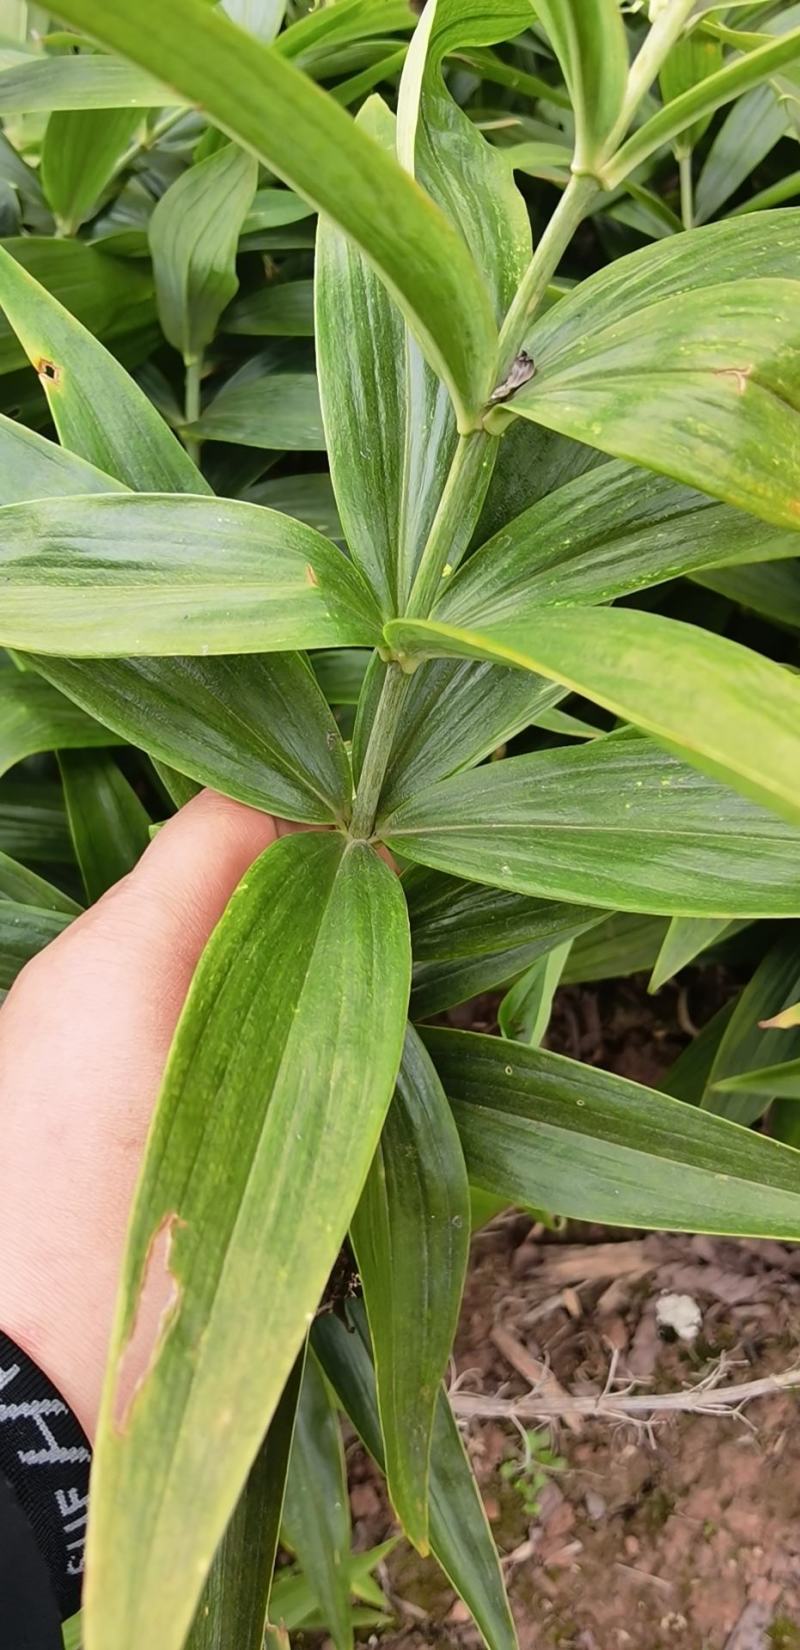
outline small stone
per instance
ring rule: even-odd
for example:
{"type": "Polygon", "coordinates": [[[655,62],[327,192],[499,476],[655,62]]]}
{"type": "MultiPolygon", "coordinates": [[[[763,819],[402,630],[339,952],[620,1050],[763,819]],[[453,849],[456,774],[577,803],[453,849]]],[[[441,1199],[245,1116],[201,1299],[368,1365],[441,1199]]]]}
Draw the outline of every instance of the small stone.
{"type": "Polygon", "coordinates": [[[692,1295],[665,1292],[660,1295],[656,1303],[655,1312],[659,1333],[663,1339],[678,1340],[688,1343],[695,1342],[702,1323],[702,1314],[699,1304],[692,1295]]]}

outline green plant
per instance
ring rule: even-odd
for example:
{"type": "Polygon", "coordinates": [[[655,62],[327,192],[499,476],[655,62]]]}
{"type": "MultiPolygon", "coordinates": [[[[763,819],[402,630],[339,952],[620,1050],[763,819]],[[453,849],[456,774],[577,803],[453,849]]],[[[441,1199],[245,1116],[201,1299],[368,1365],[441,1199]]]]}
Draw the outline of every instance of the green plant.
{"type": "Polygon", "coordinates": [[[280,841],[241,883],[202,960],[176,1036],[134,1215],[95,1465],[84,1632],[87,1650],[261,1643],[288,1473],[285,1530],[341,1650],[353,1642],[338,1404],[384,1471],[400,1524],[421,1553],[432,1552],[469,1606],[490,1650],[511,1650],[515,1636],[488,1527],[442,1385],[464,1283],[472,1185],[500,1200],[611,1223],[796,1237],[800,1231],[799,1159],[783,1142],[743,1131],[779,1091],[757,1083],[798,1033],[755,1026],[798,998],[798,947],[769,924],[800,916],[800,686],[795,675],[800,391],[800,211],[762,208],[690,231],[695,153],[708,165],[741,99],[767,94],[789,130],[800,33],[788,7],[653,6],[652,25],[609,0],[429,0],[420,21],[393,0],[339,0],[285,28],[274,0],[228,6],[261,40],[201,0],[60,0],[59,18],[80,32],[21,47],[0,75],[0,111],[13,116],[2,157],[13,234],[0,253],[7,411],[0,423],[0,728],[5,765],[58,749],[62,789],[35,771],[0,791],[0,955],[5,983],[79,908],[102,889],[142,850],[150,819],[129,778],[157,812],[204,784],[317,829],[280,841]],[[739,1002],[710,1025],[660,1094],[537,1047],[555,982],[654,965],[656,980],[744,931],[756,969],[739,1002]],[[135,1401],[117,1414],[114,1385],[148,1264],[166,1248],[178,1300],[135,1401]],[[445,1007],[523,976],[502,1040],[423,1024],[445,1007]],[[313,1317],[348,1229],[364,1284],[351,1335],[334,1315],[313,1317]],[[638,245],[568,288],[562,272],[590,225],[594,262],[631,232],[638,245]],[[522,174],[560,190],[533,249],[522,174]],[[782,629],[731,638],[739,602],[782,629]],[[287,468],[281,456],[325,449],[331,473],[287,468]],[[395,87],[397,112],[377,96],[346,113],[374,83],[395,87]],[[309,282],[312,213],[318,212],[313,318],[309,282]],[[33,364],[61,446],[36,432],[45,418],[33,364]],[[506,761],[483,761],[524,733],[506,761]]]}
{"type": "Polygon", "coordinates": [[[543,1429],[525,1429],[523,1436],[523,1452],[500,1463],[499,1474],[502,1480],[512,1485],[521,1502],[526,1515],[532,1519],[538,1517],[542,1492],[553,1475],[566,1470],[567,1461],[552,1449],[547,1432],[543,1429]]]}

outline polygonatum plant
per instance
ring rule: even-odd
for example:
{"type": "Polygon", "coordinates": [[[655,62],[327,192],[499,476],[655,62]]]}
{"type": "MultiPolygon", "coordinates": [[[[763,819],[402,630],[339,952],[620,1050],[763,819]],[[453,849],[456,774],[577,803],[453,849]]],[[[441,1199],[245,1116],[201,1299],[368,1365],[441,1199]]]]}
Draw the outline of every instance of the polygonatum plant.
{"type": "MultiPolygon", "coordinates": [[[[6,416],[0,427],[0,643],[8,651],[0,682],[6,761],[56,748],[85,895],[95,899],[142,850],[151,823],[110,748],[145,752],[167,797],[181,804],[200,784],[309,828],[271,846],[240,883],[202,958],[176,1032],[132,1217],[93,1476],[83,1640],[88,1650],[262,1645],[279,1530],[310,1576],[339,1650],[352,1644],[351,1567],[338,1405],[384,1473],[399,1524],[421,1554],[433,1554],[469,1607],[489,1650],[513,1650],[515,1638],[495,1549],[443,1384],[464,1282],[473,1193],[613,1225],[800,1236],[800,1162],[786,1141],[744,1129],[791,1080],[772,1076],[781,1028],[747,1040],[756,1016],[796,1001],[800,970],[790,919],[800,916],[800,695],[792,617],[765,651],[716,628],[701,592],[745,593],[768,618],[794,599],[800,511],[800,210],[764,208],[693,228],[693,152],[722,138],[741,100],[768,92],[783,112],[800,50],[800,18],[667,0],[628,16],[615,0],[428,0],[420,16],[392,0],[338,0],[273,37],[283,7],[182,0],[59,0],[79,52],[31,54],[0,72],[0,109],[52,110],[38,172],[70,256],[87,256],[99,202],[128,266],[130,304],[150,302],[140,240],[145,236],[162,334],[185,369],[185,401],[176,413],[141,349],[135,379],[112,351],[122,310],[102,343],[43,282],[24,246],[0,249],[0,304],[38,376],[60,444],[6,416]],[[640,943],[662,980],[707,946],[758,921],[781,922],[743,1000],[667,1094],[540,1048],[555,985],[640,943]],[[274,509],[281,482],[217,487],[205,444],[328,453],[336,516],[323,534],[297,471],[297,509],[274,509]],[[125,235],[125,190],[112,198],[141,108],[205,117],[193,153],[164,161],[159,198],[125,235]],[[542,99],[539,125],[512,144],[490,141],[486,107],[455,99],[449,64],[502,83],[505,44],[521,37],[545,75],[516,81],[542,99]],[[237,294],[237,248],[263,224],[301,225],[318,213],[312,318],[307,280],[237,294]],[[315,334],[317,375],[256,356],[208,402],[204,383],[220,333],[271,335],[315,334]],[[116,1390],[144,1279],[157,1254],[175,1288],[142,1384],[122,1408],[116,1390]],[[588,223],[632,224],[643,243],[572,284],[559,273],[588,223]],[[497,1038],[429,1023],[477,991],[510,983],[497,1038]],[[312,69],[334,46],[364,91],[401,71],[395,104],[320,89],[312,69]],[[364,1291],[343,1322],[316,1312],[348,1234],[364,1291]],[[558,185],[557,205],[534,229],[515,178],[524,167],[558,185]],[[651,187],[652,168],[673,151],[680,168],[682,221],[651,187]]],[[[77,900],[5,855],[1,920],[6,978],[75,916],[77,900]]]]}

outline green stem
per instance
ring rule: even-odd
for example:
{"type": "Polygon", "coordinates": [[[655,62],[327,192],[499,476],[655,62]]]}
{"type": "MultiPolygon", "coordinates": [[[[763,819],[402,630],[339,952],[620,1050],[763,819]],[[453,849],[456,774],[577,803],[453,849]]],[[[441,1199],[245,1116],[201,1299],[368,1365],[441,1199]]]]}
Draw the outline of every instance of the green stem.
{"type": "Polygon", "coordinates": [[[692,229],[694,222],[694,206],[692,160],[692,151],[681,150],[678,157],[679,161],[681,209],[681,219],[685,230],[692,229]]]}
{"type": "MultiPolygon", "coordinates": [[[[200,389],[203,363],[201,357],[185,363],[185,423],[189,425],[194,424],[200,416],[200,389]]],[[[199,465],[200,443],[194,436],[184,433],[183,439],[186,450],[195,463],[199,465]]]]}
{"type": "Polygon", "coordinates": [[[442,578],[455,569],[464,553],[473,526],[473,516],[467,505],[479,483],[484,466],[491,466],[493,438],[483,429],[460,437],[440,500],[414,580],[406,608],[406,615],[410,617],[427,617],[440,591],[442,578]]]}
{"type": "Polygon", "coordinates": [[[680,37],[694,10],[696,0],[672,0],[650,28],[638,53],[630,67],[623,104],[618,120],[606,146],[606,154],[613,153],[625,134],[641,102],[655,81],[667,56],[680,37]]]}
{"type": "Polygon", "coordinates": [[[159,121],[141,137],[136,139],[116,162],[112,175],[115,179],[141,154],[147,152],[187,114],[187,108],[182,106],[172,110],[159,121]]]}
{"type": "MultiPolygon", "coordinates": [[[[408,617],[428,617],[440,591],[442,578],[457,565],[467,546],[475,519],[470,503],[491,472],[495,432],[483,428],[460,437],[440,501],[422,556],[405,611],[408,617]]],[[[500,334],[497,377],[500,382],[523,343],[532,320],[543,299],[550,280],[598,188],[595,179],[573,175],[541,239],[500,334]]],[[[388,667],[367,747],[355,801],[350,830],[353,837],[363,839],[372,836],[380,794],[411,678],[394,662],[388,667]]]]}
{"type": "Polygon", "coordinates": [[[378,803],[402,710],[411,684],[411,676],[403,672],[398,664],[390,663],[387,669],[371,730],[358,785],[349,833],[355,839],[368,839],[372,836],[378,803]]]}
{"type": "Polygon", "coordinates": [[[523,343],[530,324],[543,299],[565,251],[599,190],[595,179],[573,174],[541,238],[501,330],[499,348],[499,382],[505,374],[523,343]]]}

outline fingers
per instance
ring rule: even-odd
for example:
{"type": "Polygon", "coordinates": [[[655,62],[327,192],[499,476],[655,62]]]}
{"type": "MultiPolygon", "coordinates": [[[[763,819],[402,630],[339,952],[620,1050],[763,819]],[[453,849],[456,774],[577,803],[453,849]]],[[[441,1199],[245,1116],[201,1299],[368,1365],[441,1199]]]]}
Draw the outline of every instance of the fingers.
{"type": "Polygon", "coordinates": [[[23,970],[0,1014],[0,1251],[0,1327],[28,1349],[89,1421],[95,1413],[127,1218],[150,1118],[175,1026],[199,956],[239,880],[255,858],[276,840],[279,826],[268,816],[207,791],[195,798],[160,831],[136,868],[23,970]],[[77,1391],[65,1390],[71,1381],[69,1347],[81,1346],[77,1391]]]}

